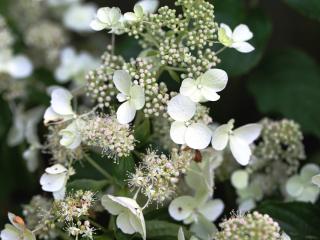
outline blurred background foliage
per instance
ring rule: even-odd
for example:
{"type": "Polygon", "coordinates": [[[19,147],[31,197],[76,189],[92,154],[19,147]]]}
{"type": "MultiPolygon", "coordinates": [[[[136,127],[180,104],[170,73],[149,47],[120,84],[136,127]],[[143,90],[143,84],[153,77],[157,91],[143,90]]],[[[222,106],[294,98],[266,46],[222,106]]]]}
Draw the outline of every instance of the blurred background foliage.
{"type": "MultiPolygon", "coordinates": [[[[294,119],[301,125],[305,135],[305,143],[308,161],[320,163],[320,70],[319,66],[320,56],[320,0],[214,0],[217,21],[226,23],[233,27],[240,23],[246,23],[254,33],[253,44],[257,50],[249,54],[241,54],[231,49],[226,50],[221,56],[222,63],[219,67],[227,71],[231,79],[218,104],[214,104],[212,116],[215,121],[224,122],[231,118],[236,118],[239,125],[249,122],[258,121],[265,116],[277,119],[284,117],[294,119]]],[[[27,172],[24,162],[21,157],[23,147],[9,148],[6,143],[7,134],[12,122],[11,115],[7,104],[0,98],[0,207],[0,227],[6,220],[6,214],[8,210],[15,212],[20,210],[20,204],[28,202],[31,196],[40,191],[38,180],[42,170],[32,175],[27,172]]],[[[294,234],[294,239],[304,239],[309,234],[312,238],[307,239],[320,239],[319,229],[320,217],[320,212],[317,206],[310,206],[306,204],[280,204],[269,202],[260,205],[260,211],[268,213],[280,222],[285,231],[294,234]]],[[[133,39],[122,36],[117,39],[117,51],[127,58],[136,56],[139,51],[137,44],[133,39]]],[[[119,6],[123,12],[130,11],[136,1],[122,0],[107,1],[95,0],[99,6],[119,6]]],[[[30,88],[32,98],[35,105],[41,103],[48,104],[49,99],[30,88]]],[[[53,83],[52,75],[44,70],[38,69],[35,73],[40,80],[49,83],[53,83]]],[[[6,16],[10,20],[8,8],[9,3],[14,3],[15,0],[0,0],[0,13],[6,16]]],[[[173,0],[160,0],[161,5],[173,5],[173,0]]],[[[98,44],[94,52],[102,53],[104,46],[98,44]]],[[[86,174],[90,174],[90,169],[86,169],[86,174]]],[[[17,48],[23,48],[18,43],[17,48]]]]}

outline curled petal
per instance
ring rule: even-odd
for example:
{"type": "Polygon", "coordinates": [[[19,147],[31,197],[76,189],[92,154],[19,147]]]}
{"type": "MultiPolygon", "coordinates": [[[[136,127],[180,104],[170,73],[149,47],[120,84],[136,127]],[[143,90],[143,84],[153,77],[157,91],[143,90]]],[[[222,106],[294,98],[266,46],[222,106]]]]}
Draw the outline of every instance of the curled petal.
{"type": "Polygon", "coordinates": [[[260,134],[262,129],[262,125],[260,124],[248,124],[238,128],[233,131],[234,135],[243,140],[248,144],[250,144],[259,137],[260,134]]]}

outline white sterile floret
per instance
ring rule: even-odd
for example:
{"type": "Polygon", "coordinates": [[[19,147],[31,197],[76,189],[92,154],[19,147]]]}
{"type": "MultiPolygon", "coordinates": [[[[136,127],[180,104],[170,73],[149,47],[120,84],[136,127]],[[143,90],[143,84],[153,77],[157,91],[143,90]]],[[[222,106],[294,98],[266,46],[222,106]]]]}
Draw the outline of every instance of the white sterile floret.
{"type": "Polygon", "coordinates": [[[211,139],[211,130],[205,124],[201,123],[190,123],[189,121],[194,115],[196,111],[196,104],[187,97],[180,94],[171,99],[168,104],[167,111],[171,118],[175,120],[171,125],[170,132],[171,139],[178,144],[185,144],[194,149],[202,149],[206,148],[209,144],[211,139]]]}
{"type": "Polygon", "coordinates": [[[64,14],[63,19],[64,25],[68,28],[75,31],[80,32],[85,32],[92,31],[90,24],[91,22],[94,17],[97,10],[96,6],[92,4],[75,4],[70,6],[64,14]]]}
{"type": "Polygon", "coordinates": [[[24,78],[28,77],[32,74],[33,70],[33,66],[30,60],[24,55],[18,55],[14,56],[10,53],[12,52],[5,51],[1,51],[0,54],[0,72],[4,72],[10,75],[11,77],[19,79],[20,78],[24,78]]]}
{"type": "Polygon", "coordinates": [[[49,192],[52,192],[55,199],[63,199],[65,195],[66,188],[66,184],[68,177],[68,169],[66,169],[63,165],[59,164],[55,164],[55,165],[45,169],[45,173],[41,176],[40,181],[41,187],[42,185],[42,190],[49,192]]]}
{"type": "Polygon", "coordinates": [[[120,92],[117,96],[118,102],[124,102],[120,106],[117,111],[117,118],[120,124],[125,124],[130,123],[134,118],[136,114],[136,111],[142,109],[145,104],[145,96],[144,89],[140,86],[132,83],[131,77],[127,71],[123,70],[118,70],[114,72],[113,81],[116,87],[120,92]]]}
{"type": "Polygon", "coordinates": [[[312,183],[316,185],[320,188],[320,174],[318,174],[312,177],[312,183]]]}
{"type": "Polygon", "coordinates": [[[248,124],[233,130],[234,126],[234,120],[232,119],[226,124],[219,126],[214,132],[212,138],[212,147],[216,150],[221,151],[219,150],[224,150],[227,146],[229,144],[231,152],[238,163],[242,165],[247,165],[249,162],[252,153],[249,145],[260,136],[261,128],[262,128],[260,124],[248,124]]]}
{"type": "Polygon", "coordinates": [[[140,21],[143,19],[144,15],[144,10],[140,4],[136,4],[134,7],[134,12],[128,12],[124,14],[124,21],[130,23],[140,21]]]}
{"type": "Polygon", "coordinates": [[[45,124],[49,124],[51,122],[57,122],[66,120],[71,119],[75,116],[75,114],[72,109],[71,102],[71,101],[73,97],[71,93],[67,90],[63,88],[56,88],[52,91],[51,96],[51,106],[46,109],[44,116],[44,122],[45,124]]]}
{"type": "Polygon", "coordinates": [[[102,205],[109,213],[113,215],[117,215],[116,223],[117,227],[121,229],[124,233],[129,234],[140,233],[143,239],[146,240],[146,231],[145,222],[141,207],[137,203],[134,199],[129,198],[125,197],[117,197],[110,195],[104,195],[101,200],[102,205]]]}
{"type": "Polygon", "coordinates": [[[60,64],[55,71],[55,77],[58,82],[64,83],[72,79],[76,81],[77,83],[82,84],[85,82],[85,75],[91,70],[95,69],[99,65],[99,61],[86,52],[82,52],[78,54],[76,53],[75,49],[71,48],[72,47],[67,47],[62,50],[60,54],[60,64]]]}
{"type": "Polygon", "coordinates": [[[95,19],[91,21],[90,26],[93,30],[98,31],[105,29],[110,30],[110,33],[121,34],[123,31],[124,26],[123,25],[123,17],[119,8],[115,7],[110,8],[108,7],[104,7],[98,9],[95,19]]]}
{"type": "Polygon", "coordinates": [[[314,176],[318,174],[320,174],[320,169],[318,165],[310,163],[303,166],[300,172],[300,174],[297,174],[289,178],[286,184],[286,190],[290,198],[294,200],[305,202],[310,202],[315,203],[318,198],[320,191],[319,187],[315,185],[312,181],[314,176]]]}
{"type": "Polygon", "coordinates": [[[0,238],[3,240],[15,240],[19,239],[24,240],[36,240],[36,239],[33,233],[28,229],[27,228],[23,219],[22,218],[11,213],[8,213],[8,217],[11,224],[6,224],[4,229],[2,230],[0,234],[0,238]]]}
{"type": "Polygon", "coordinates": [[[247,25],[241,24],[236,27],[233,32],[232,32],[231,28],[227,25],[222,23],[220,26],[218,33],[218,37],[220,42],[227,47],[234,48],[240,52],[244,53],[248,53],[254,50],[255,49],[251,44],[247,42],[248,40],[252,39],[253,35],[253,34],[250,30],[247,25]]]}
{"type": "Polygon", "coordinates": [[[185,96],[189,97],[192,101],[196,102],[215,101],[219,100],[220,96],[216,93],[223,90],[226,86],[228,79],[227,73],[220,69],[210,69],[195,80],[191,78],[186,78],[188,79],[183,80],[182,84],[180,88],[180,93],[185,96]]]}
{"type": "Polygon", "coordinates": [[[175,199],[170,203],[169,208],[169,213],[172,218],[178,221],[182,221],[186,224],[197,222],[200,216],[211,222],[216,220],[222,213],[224,208],[224,203],[219,199],[204,201],[198,199],[194,197],[188,196],[182,196],[175,199]]]}
{"type": "Polygon", "coordinates": [[[80,119],[76,119],[64,129],[59,132],[59,135],[62,136],[61,141],[60,139],[60,144],[69,149],[73,150],[77,148],[81,143],[82,140],[80,130],[84,127],[85,123],[84,121],[80,119]]]}

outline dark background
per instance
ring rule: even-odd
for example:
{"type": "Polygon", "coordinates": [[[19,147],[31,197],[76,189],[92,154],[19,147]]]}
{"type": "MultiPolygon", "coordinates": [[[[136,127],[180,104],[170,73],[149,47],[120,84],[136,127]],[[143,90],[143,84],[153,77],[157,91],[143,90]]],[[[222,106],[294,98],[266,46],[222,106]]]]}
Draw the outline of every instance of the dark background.
{"type": "MultiPolygon", "coordinates": [[[[234,27],[233,21],[240,23],[236,19],[243,20],[243,23],[247,23],[243,17],[239,17],[238,6],[239,2],[244,4],[243,12],[252,12],[258,16],[264,15],[268,25],[268,30],[263,30],[262,35],[270,30],[270,36],[265,37],[257,59],[251,61],[251,56],[243,56],[252,66],[239,74],[231,74],[231,79],[227,88],[223,93],[220,102],[214,105],[213,117],[215,121],[224,122],[232,117],[236,119],[238,124],[259,120],[266,115],[277,119],[283,117],[293,118],[303,125],[306,135],[305,142],[308,158],[319,163],[318,156],[319,151],[320,97],[314,91],[320,92],[319,82],[320,38],[320,23],[317,19],[307,17],[294,9],[285,2],[280,0],[246,1],[216,0],[216,11],[218,20],[220,8],[225,11],[230,10],[230,24],[234,27]],[[261,92],[270,97],[269,102],[277,98],[272,95],[279,90],[275,82],[271,80],[278,71],[284,69],[292,71],[301,66],[301,71],[309,75],[310,69],[298,63],[300,61],[305,62],[301,55],[295,54],[287,61],[279,62],[284,65],[268,67],[277,62],[270,57],[292,48],[303,52],[313,59],[312,95],[302,87],[311,83],[302,76],[300,80],[294,79],[297,74],[288,74],[288,88],[292,88],[290,81],[294,86],[301,80],[302,85],[292,90],[292,95],[284,97],[285,101],[297,106],[297,112],[276,109],[264,109],[257,103],[263,101],[253,94],[250,82],[256,83],[261,77],[261,72],[264,77],[261,81],[267,81],[270,75],[270,88],[258,87],[261,92]],[[310,100],[309,107],[300,106],[303,99],[310,100]],[[238,15],[233,20],[233,14],[238,15]],[[302,117],[309,116],[307,120],[302,117]]],[[[21,156],[24,146],[9,148],[6,144],[6,135],[11,124],[10,112],[5,102],[0,97],[0,229],[7,220],[6,215],[8,211],[19,213],[21,203],[27,203],[33,195],[41,192],[38,181],[39,177],[43,171],[42,168],[34,174],[28,174],[21,156]]],[[[123,35],[118,40],[118,51],[123,53],[127,56],[134,56],[137,52],[136,44],[123,35]]],[[[119,1],[94,1],[101,6],[119,6],[123,12],[131,11],[135,1],[117,0],[119,1]]],[[[0,12],[7,14],[5,0],[0,0],[0,12]]],[[[173,5],[171,1],[160,1],[162,5],[168,4],[173,5]]],[[[242,65],[242,60],[233,64],[242,65]]],[[[238,58],[228,57],[232,60],[238,58]]],[[[101,54],[104,49],[99,49],[101,54]]],[[[256,42],[254,46],[259,47],[256,42]]]]}

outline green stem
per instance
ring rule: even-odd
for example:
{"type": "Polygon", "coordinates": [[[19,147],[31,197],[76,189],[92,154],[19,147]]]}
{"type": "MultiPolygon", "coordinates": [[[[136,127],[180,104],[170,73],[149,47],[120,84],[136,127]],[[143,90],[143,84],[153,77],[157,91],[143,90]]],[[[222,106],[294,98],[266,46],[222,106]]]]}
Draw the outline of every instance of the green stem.
{"type": "Polygon", "coordinates": [[[114,182],[113,179],[112,175],[111,175],[99,165],[90,157],[86,154],[84,156],[86,159],[91,165],[92,166],[105,177],[111,182],[114,182]]]}
{"type": "Polygon", "coordinates": [[[216,55],[217,55],[224,51],[227,47],[225,45],[224,47],[218,50],[215,54],[216,55]]]}
{"type": "Polygon", "coordinates": [[[166,71],[167,70],[171,70],[176,71],[186,72],[186,69],[177,67],[165,66],[166,71]]]}

